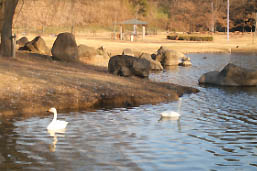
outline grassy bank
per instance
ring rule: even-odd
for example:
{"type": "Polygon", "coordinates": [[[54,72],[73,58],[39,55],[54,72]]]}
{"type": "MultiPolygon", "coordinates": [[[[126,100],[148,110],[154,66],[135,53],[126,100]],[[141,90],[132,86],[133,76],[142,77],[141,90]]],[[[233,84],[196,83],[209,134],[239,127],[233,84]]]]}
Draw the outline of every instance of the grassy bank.
{"type": "Polygon", "coordinates": [[[87,110],[92,109],[110,107],[124,107],[137,106],[143,104],[154,104],[163,102],[176,100],[185,93],[198,92],[193,88],[185,87],[167,83],[159,83],[153,82],[147,79],[131,78],[126,78],[112,75],[108,73],[106,67],[96,67],[79,63],[69,63],[54,61],[48,56],[19,52],[16,59],[12,59],[0,58],[0,75],[3,81],[0,84],[0,114],[2,117],[7,116],[28,116],[44,114],[47,109],[54,106],[61,111],[87,110]]]}

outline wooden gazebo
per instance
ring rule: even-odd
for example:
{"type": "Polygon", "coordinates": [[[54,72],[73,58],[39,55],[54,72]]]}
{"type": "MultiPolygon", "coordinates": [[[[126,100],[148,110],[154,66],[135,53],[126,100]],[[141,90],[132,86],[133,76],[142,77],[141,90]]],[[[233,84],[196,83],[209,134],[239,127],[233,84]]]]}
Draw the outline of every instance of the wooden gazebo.
{"type": "Polygon", "coordinates": [[[137,19],[129,19],[131,20],[127,20],[119,23],[120,25],[120,40],[123,40],[123,34],[122,29],[123,31],[123,25],[133,25],[133,34],[136,34],[136,29],[137,25],[142,25],[142,39],[146,38],[145,37],[145,26],[149,23],[142,21],[141,21],[137,19]]]}

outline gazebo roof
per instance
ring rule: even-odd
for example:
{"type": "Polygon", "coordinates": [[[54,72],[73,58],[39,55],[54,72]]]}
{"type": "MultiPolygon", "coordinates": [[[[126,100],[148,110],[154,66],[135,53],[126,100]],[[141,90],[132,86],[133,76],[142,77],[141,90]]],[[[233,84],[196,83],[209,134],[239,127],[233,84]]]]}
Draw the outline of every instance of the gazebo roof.
{"type": "Polygon", "coordinates": [[[146,25],[149,23],[135,19],[131,19],[129,20],[128,20],[118,23],[121,24],[134,25],[146,25]]]}

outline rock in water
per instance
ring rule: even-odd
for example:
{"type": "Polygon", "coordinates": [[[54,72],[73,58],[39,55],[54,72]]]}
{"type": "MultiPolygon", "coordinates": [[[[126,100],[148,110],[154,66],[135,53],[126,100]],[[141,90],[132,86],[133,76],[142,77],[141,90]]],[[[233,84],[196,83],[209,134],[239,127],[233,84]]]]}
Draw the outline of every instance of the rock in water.
{"type": "Polygon", "coordinates": [[[151,54],[143,53],[138,57],[141,58],[148,60],[150,63],[151,70],[159,71],[163,70],[163,68],[160,62],[158,61],[153,60],[151,56],[151,54]]]}
{"type": "Polygon", "coordinates": [[[228,63],[220,72],[216,71],[213,71],[203,74],[198,81],[199,81],[199,84],[211,84],[223,86],[257,86],[257,70],[249,70],[230,63],[228,63]]]}
{"type": "Polygon", "coordinates": [[[159,61],[162,65],[163,67],[170,66],[179,66],[177,65],[181,64],[181,66],[190,66],[190,59],[185,56],[183,53],[173,50],[164,47],[160,47],[157,52],[156,59],[156,61],[159,61]],[[183,64],[183,60],[186,60],[184,59],[189,59],[186,63],[183,64]]]}
{"type": "Polygon", "coordinates": [[[150,62],[145,59],[141,58],[131,57],[133,56],[122,55],[118,55],[110,58],[108,65],[108,71],[113,74],[123,76],[133,76],[144,77],[148,77],[150,72],[150,62]]]}

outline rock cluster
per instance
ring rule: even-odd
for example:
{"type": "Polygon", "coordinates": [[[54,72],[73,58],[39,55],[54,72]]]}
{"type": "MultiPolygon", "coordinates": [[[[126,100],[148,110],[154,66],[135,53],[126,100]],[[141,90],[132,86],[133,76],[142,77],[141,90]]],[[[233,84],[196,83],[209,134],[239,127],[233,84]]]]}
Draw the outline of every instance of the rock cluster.
{"type": "MultiPolygon", "coordinates": [[[[139,52],[133,52],[131,49],[127,48],[123,50],[122,55],[118,55],[111,57],[111,54],[106,51],[103,47],[96,48],[81,44],[78,47],[74,35],[66,32],[67,33],[60,33],[57,37],[52,47],[51,51],[53,58],[62,61],[80,61],[88,64],[97,65],[103,66],[108,64],[108,68],[109,72],[117,75],[124,76],[131,76],[148,77],[150,71],[160,71],[169,66],[191,66],[190,58],[187,57],[182,53],[164,47],[160,47],[155,54],[151,54],[139,52]]],[[[19,49],[50,55],[50,51],[47,47],[42,37],[38,36],[31,41],[28,41],[25,36],[16,42],[22,47],[19,49]]]]}
{"type": "Polygon", "coordinates": [[[45,54],[49,55],[50,54],[50,50],[49,49],[46,45],[45,41],[44,40],[41,36],[39,36],[35,37],[32,41],[27,41],[29,40],[25,37],[23,37],[17,41],[17,43],[20,47],[19,50],[23,50],[28,51],[35,53],[45,54]]]}
{"type": "MultiPolygon", "coordinates": [[[[109,71],[110,72],[117,75],[124,76],[133,76],[148,77],[148,75],[136,74],[134,72],[136,69],[133,68],[134,66],[130,64],[133,63],[134,60],[139,61],[138,59],[143,59],[148,62],[150,67],[150,71],[160,71],[169,66],[191,66],[190,58],[185,56],[184,54],[173,50],[167,49],[169,48],[160,47],[157,52],[157,54],[153,54],[143,53],[133,52],[131,49],[127,48],[123,50],[122,55],[113,56],[115,57],[115,59],[111,59],[114,57],[111,57],[111,58],[108,65],[109,71]]],[[[142,64],[141,69],[149,70],[148,69],[143,67],[148,67],[148,65],[143,65],[142,64]]]]}

